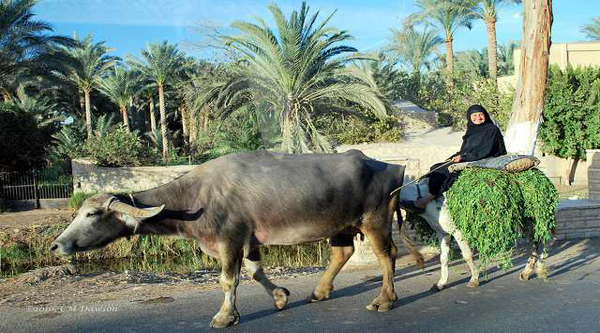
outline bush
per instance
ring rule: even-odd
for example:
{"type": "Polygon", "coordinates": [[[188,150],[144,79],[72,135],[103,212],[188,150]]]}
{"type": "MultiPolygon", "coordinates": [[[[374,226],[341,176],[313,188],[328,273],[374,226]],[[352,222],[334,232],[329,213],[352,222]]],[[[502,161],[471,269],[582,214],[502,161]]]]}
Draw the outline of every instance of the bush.
{"type": "Polygon", "coordinates": [[[506,128],[509,119],[514,96],[514,92],[504,93],[499,91],[492,80],[480,78],[476,79],[465,77],[453,80],[455,81],[453,89],[448,88],[444,77],[437,75],[429,75],[422,80],[418,95],[418,99],[412,102],[427,110],[439,112],[438,120],[442,126],[451,126],[457,130],[462,130],[466,129],[466,111],[468,107],[474,104],[479,104],[485,107],[490,114],[499,124],[502,129],[506,128]]]}
{"type": "Polygon", "coordinates": [[[569,66],[563,71],[557,66],[550,66],[543,115],[543,121],[540,128],[539,136],[542,142],[541,150],[546,153],[565,158],[585,159],[585,149],[600,149],[600,68],[596,67],[576,68],[569,66]]]}
{"type": "Polygon", "coordinates": [[[87,155],[93,159],[101,166],[115,167],[126,166],[138,166],[145,162],[153,159],[157,159],[156,152],[143,146],[141,141],[135,132],[127,132],[125,127],[122,125],[109,131],[103,136],[94,136],[86,141],[85,148],[87,155]]]}
{"type": "Polygon", "coordinates": [[[76,211],[80,209],[84,202],[89,198],[96,194],[96,192],[89,193],[83,192],[75,192],[69,200],[69,207],[76,211]]]}
{"type": "Polygon", "coordinates": [[[394,142],[400,140],[401,136],[401,123],[399,118],[395,116],[389,116],[385,119],[381,120],[369,113],[360,117],[345,115],[337,113],[333,113],[317,118],[316,125],[323,134],[331,141],[338,144],[357,144],[371,142],[394,142]]]}
{"type": "Polygon", "coordinates": [[[14,170],[40,167],[45,164],[45,148],[48,142],[49,135],[44,128],[39,127],[33,115],[21,111],[14,105],[10,103],[0,103],[0,170],[14,170]]]}

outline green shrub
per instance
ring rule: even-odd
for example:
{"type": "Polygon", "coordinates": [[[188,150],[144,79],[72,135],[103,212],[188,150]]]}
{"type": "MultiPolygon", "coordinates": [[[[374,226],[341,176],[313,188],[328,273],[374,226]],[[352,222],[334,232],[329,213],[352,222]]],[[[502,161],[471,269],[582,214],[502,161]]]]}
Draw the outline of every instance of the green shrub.
{"type": "Polygon", "coordinates": [[[332,113],[327,115],[319,117],[316,122],[316,125],[329,140],[339,144],[356,144],[372,142],[395,142],[401,139],[402,129],[400,118],[393,116],[389,116],[385,119],[381,120],[370,114],[363,115],[359,117],[355,116],[344,115],[337,113],[332,113]]]}
{"type": "Polygon", "coordinates": [[[569,66],[563,71],[557,66],[551,66],[549,70],[548,83],[546,88],[543,121],[540,128],[539,135],[542,142],[541,150],[546,153],[565,158],[585,159],[585,149],[600,149],[600,67],[573,68],[569,66]]]}
{"type": "Polygon", "coordinates": [[[447,204],[451,216],[456,226],[464,236],[472,248],[478,249],[481,262],[485,265],[491,260],[499,260],[502,266],[506,268],[511,266],[511,255],[516,239],[523,236],[524,225],[533,229],[535,241],[547,241],[551,236],[551,231],[555,224],[554,216],[558,198],[556,190],[551,182],[541,171],[534,169],[514,174],[502,171],[486,169],[465,169],[461,174],[450,190],[446,192],[447,204]]]}
{"type": "Polygon", "coordinates": [[[86,200],[96,194],[96,192],[89,193],[83,192],[75,192],[69,200],[69,207],[76,211],[79,210],[85,201],[86,200]]]}
{"type": "Polygon", "coordinates": [[[156,159],[158,157],[151,155],[155,152],[143,146],[140,139],[135,132],[127,132],[125,127],[122,125],[110,130],[104,136],[93,136],[86,141],[85,148],[88,156],[95,160],[101,166],[115,167],[126,166],[139,166],[145,161],[156,159]]]}
{"type": "Polygon", "coordinates": [[[0,170],[13,170],[40,167],[45,164],[45,148],[49,142],[48,138],[49,136],[45,128],[39,127],[34,116],[22,111],[16,106],[10,103],[0,103],[0,170]]]}

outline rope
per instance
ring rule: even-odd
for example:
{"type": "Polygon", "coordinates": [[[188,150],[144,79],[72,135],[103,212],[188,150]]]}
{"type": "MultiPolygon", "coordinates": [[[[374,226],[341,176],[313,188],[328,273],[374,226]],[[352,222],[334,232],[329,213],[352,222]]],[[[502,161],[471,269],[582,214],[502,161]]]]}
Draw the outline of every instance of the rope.
{"type": "Polygon", "coordinates": [[[449,160],[446,160],[443,164],[436,168],[410,182],[402,186],[397,188],[390,193],[390,196],[394,195],[395,193],[399,191],[403,188],[414,183],[419,181],[423,178],[437,170],[442,168],[448,165],[453,162],[450,158],[449,160]]]}

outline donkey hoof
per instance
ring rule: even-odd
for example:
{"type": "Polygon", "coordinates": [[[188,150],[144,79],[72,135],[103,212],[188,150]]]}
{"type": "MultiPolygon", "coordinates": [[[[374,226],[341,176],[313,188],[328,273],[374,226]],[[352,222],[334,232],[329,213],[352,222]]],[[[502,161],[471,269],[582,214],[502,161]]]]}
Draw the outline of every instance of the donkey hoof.
{"type": "Polygon", "coordinates": [[[530,276],[529,274],[524,273],[520,273],[519,276],[519,280],[524,281],[528,281],[530,276]]]}
{"type": "Polygon", "coordinates": [[[218,313],[213,318],[210,324],[211,329],[212,328],[225,328],[229,326],[238,324],[240,319],[239,311],[235,310],[230,314],[226,314],[218,313]]]}
{"type": "Polygon", "coordinates": [[[317,302],[325,300],[329,298],[329,293],[319,293],[317,294],[315,290],[308,298],[308,301],[312,303],[313,302],[317,302]]]}
{"type": "Polygon", "coordinates": [[[442,290],[443,288],[442,286],[441,288],[436,284],[434,284],[430,289],[431,292],[438,292],[442,290]]]}
{"type": "Polygon", "coordinates": [[[285,288],[276,288],[275,290],[274,288],[272,295],[273,295],[274,305],[277,310],[282,310],[286,305],[288,300],[287,296],[289,296],[290,292],[285,288]]]}

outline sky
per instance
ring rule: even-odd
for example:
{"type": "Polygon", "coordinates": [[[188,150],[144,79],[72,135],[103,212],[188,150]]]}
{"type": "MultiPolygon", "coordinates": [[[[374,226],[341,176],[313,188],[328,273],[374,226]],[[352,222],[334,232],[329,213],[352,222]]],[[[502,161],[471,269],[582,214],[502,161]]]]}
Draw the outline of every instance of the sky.
{"type": "MultiPolygon", "coordinates": [[[[82,37],[91,33],[96,41],[104,41],[106,45],[114,49],[113,54],[123,57],[129,54],[136,55],[150,43],[166,41],[179,44],[183,51],[197,57],[210,57],[210,52],[197,46],[203,43],[203,26],[226,28],[235,20],[256,22],[255,17],[261,17],[272,24],[267,7],[272,0],[41,0],[34,8],[35,18],[50,23],[57,34],[71,36],[75,33],[82,37]]],[[[319,10],[321,18],[334,13],[329,25],[347,31],[355,38],[344,44],[356,47],[361,53],[384,48],[391,35],[390,28],[399,28],[403,18],[418,10],[413,0],[313,0],[307,2],[313,12],[319,10]]],[[[584,41],[586,36],[580,32],[580,26],[591,22],[592,17],[600,16],[600,0],[553,0],[553,12],[552,43],[584,41]]],[[[499,8],[497,27],[498,44],[521,39],[522,9],[521,5],[505,5],[499,8]]],[[[475,21],[471,30],[460,28],[455,35],[454,50],[481,49],[487,46],[485,24],[481,21],[475,21]]],[[[300,8],[302,0],[278,0],[278,4],[286,15],[300,8]]]]}

